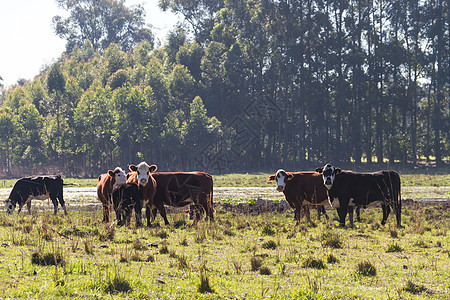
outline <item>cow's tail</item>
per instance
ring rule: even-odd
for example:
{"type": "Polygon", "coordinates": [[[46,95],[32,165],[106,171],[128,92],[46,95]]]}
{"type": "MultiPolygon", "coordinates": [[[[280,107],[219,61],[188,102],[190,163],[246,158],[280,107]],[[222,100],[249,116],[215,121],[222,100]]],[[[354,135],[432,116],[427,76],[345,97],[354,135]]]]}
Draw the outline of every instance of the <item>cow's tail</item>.
{"type": "Polygon", "coordinates": [[[399,227],[401,227],[401,210],[402,206],[401,189],[401,185],[400,176],[397,174],[398,185],[396,186],[398,187],[397,196],[396,203],[397,201],[397,209],[396,213],[397,225],[399,227]]]}

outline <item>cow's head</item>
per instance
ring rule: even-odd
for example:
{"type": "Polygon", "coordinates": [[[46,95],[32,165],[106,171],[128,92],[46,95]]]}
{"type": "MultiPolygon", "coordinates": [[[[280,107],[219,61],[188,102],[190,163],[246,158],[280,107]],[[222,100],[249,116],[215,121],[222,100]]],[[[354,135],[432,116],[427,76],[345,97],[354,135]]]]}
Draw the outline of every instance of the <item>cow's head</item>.
{"type": "Polygon", "coordinates": [[[127,176],[126,175],[124,171],[119,167],[116,168],[116,169],[108,171],[108,175],[112,177],[113,179],[113,186],[126,183],[127,176]]]}
{"type": "Polygon", "coordinates": [[[9,214],[13,214],[13,213],[15,209],[15,204],[12,203],[11,199],[7,199],[6,201],[5,199],[5,206],[6,210],[9,214]]]}
{"type": "Polygon", "coordinates": [[[157,167],[156,165],[149,165],[145,162],[142,162],[137,165],[138,166],[132,165],[129,166],[130,171],[132,171],[137,172],[138,178],[138,184],[144,186],[149,182],[151,173],[156,171],[157,167]]]}
{"type": "Polygon", "coordinates": [[[341,169],[335,167],[330,164],[326,164],[324,167],[315,169],[317,172],[322,174],[322,176],[324,183],[325,187],[329,190],[330,190],[332,186],[336,175],[340,173],[341,171],[341,169]]]}
{"type": "Polygon", "coordinates": [[[280,169],[273,175],[269,177],[269,181],[277,181],[277,191],[282,192],[284,191],[286,185],[286,181],[287,181],[293,178],[293,175],[290,173],[285,172],[284,170],[280,169]]]}

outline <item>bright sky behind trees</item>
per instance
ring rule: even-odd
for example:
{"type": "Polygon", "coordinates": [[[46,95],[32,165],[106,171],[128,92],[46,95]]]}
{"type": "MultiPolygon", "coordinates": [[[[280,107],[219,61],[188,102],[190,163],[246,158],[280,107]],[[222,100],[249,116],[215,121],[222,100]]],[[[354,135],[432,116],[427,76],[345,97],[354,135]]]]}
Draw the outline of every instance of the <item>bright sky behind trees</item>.
{"type": "MultiPolygon", "coordinates": [[[[0,12],[0,75],[3,79],[2,84],[8,86],[16,83],[19,78],[30,80],[39,73],[42,67],[55,61],[64,50],[66,41],[56,36],[52,27],[52,17],[56,15],[65,15],[65,11],[58,8],[55,0],[17,0],[13,1],[2,1],[0,12]]],[[[125,4],[129,6],[139,4],[143,4],[146,14],[146,23],[150,25],[155,36],[155,46],[161,44],[169,30],[177,23],[178,19],[175,15],[169,12],[162,12],[157,5],[158,0],[126,0],[125,4]]]]}

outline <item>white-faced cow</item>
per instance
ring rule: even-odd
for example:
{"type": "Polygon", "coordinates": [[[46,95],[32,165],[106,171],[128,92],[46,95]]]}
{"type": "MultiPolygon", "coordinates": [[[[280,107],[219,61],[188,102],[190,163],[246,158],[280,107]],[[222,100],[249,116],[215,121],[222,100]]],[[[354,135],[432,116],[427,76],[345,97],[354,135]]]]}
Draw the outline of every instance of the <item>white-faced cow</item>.
{"type": "Polygon", "coordinates": [[[169,224],[166,214],[164,206],[165,205],[176,207],[182,207],[191,204],[190,209],[195,209],[195,219],[198,220],[204,213],[211,221],[214,219],[213,188],[213,180],[211,175],[206,172],[160,172],[152,174],[157,183],[156,194],[154,200],[154,208],[152,214],[154,219],[156,215],[156,210],[158,210],[163,218],[166,225],[169,224]]]}
{"type": "Polygon", "coordinates": [[[103,223],[109,222],[109,214],[111,207],[112,199],[111,199],[114,186],[120,184],[124,184],[126,181],[126,175],[124,171],[119,167],[118,167],[113,170],[109,170],[107,173],[99,175],[98,179],[97,190],[97,195],[102,204],[103,208],[103,223]]]}
{"type": "MultiPolygon", "coordinates": [[[[339,217],[340,226],[344,228],[347,209],[350,206],[365,207],[372,204],[381,203],[383,214],[383,218],[381,224],[384,225],[392,208],[396,215],[397,226],[401,228],[401,214],[400,179],[399,175],[394,171],[381,171],[370,173],[361,173],[349,171],[344,171],[327,163],[324,167],[316,169],[317,172],[322,174],[323,183],[327,190],[329,199],[333,207],[337,209],[339,217]]],[[[350,221],[352,226],[352,219],[350,221]]]]}
{"type": "MultiPolygon", "coordinates": [[[[294,218],[298,224],[301,216],[300,213],[302,208],[308,221],[308,222],[314,225],[310,218],[309,205],[317,206],[319,220],[322,212],[328,220],[328,218],[325,210],[325,206],[330,205],[326,189],[323,185],[322,178],[317,172],[287,172],[281,169],[274,174],[270,176],[268,180],[277,182],[277,191],[284,193],[286,200],[294,210],[294,218]]],[[[349,208],[349,215],[352,220],[353,218],[353,209],[349,208]]],[[[357,215],[359,220],[359,212],[357,209],[357,215]]]]}
{"type": "Polygon", "coordinates": [[[153,172],[157,169],[157,165],[149,165],[145,162],[142,162],[137,165],[130,165],[129,167],[130,171],[127,175],[127,183],[133,182],[137,184],[139,189],[142,203],[142,207],[145,207],[146,211],[147,225],[149,228],[151,225],[151,212],[154,206],[154,198],[156,191],[156,182],[152,175],[153,172]]]}
{"type": "Polygon", "coordinates": [[[73,184],[64,184],[60,175],[56,176],[45,176],[25,177],[16,181],[8,198],[5,202],[5,206],[8,213],[12,214],[17,204],[19,205],[18,213],[26,203],[29,214],[31,212],[31,200],[33,199],[44,200],[50,198],[54,207],[54,212],[56,215],[58,208],[58,200],[66,215],[67,211],[65,206],[65,202],[63,198],[63,185],[75,185],[73,184]]]}
{"type": "Polygon", "coordinates": [[[138,184],[134,182],[119,184],[114,187],[112,194],[113,204],[119,226],[124,225],[129,226],[131,218],[132,212],[134,209],[136,217],[136,226],[141,228],[142,224],[142,214],[141,216],[142,206],[141,195],[139,189],[138,184]]]}
{"type": "Polygon", "coordinates": [[[269,181],[276,181],[277,185],[277,192],[283,192],[286,200],[294,210],[294,218],[298,224],[300,220],[302,208],[308,222],[314,225],[310,218],[309,205],[319,205],[318,213],[324,212],[326,217],[328,218],[324,209],[324,205],[329,205],[328,198],[322,183],[321,177],[314,172],[287,172],[281,169],[273,175],[269,176],[269,181]]]}

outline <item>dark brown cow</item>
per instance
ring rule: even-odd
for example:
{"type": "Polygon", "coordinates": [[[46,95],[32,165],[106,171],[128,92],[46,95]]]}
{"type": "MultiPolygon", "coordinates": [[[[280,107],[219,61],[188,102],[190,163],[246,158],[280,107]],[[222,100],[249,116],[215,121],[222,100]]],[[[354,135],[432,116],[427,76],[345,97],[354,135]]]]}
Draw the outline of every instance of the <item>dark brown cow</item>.
{"type": "Polygon", "coordinates": [[[142,214],[141,216],[142,206],[141,196],[138,184],[134,182],[130,182],[124,184],[116,185],[113,190],[112,195],[113,202],[117,220],[119,226],[124,225],[129,226],[133,210],[135,211],[136,219],[136,227],[142,227],[142,214]]]}
{"type": "Polygon", "coordinates": [[[286,200],[294,210],[295,219],[299,224],[300,220],[300,214],[302,207],[308,222],[314,225],[310,218],[310,216],[308,204],[324,206],[325,205],[330,205],[327,194],[326,189],[324,188],[321,176],[317,176],[317,172],[285,172],[284,170],[280,169],[273,175],[269,177],[269,181],[277,181],[277,191],[284,193],[286,200]]]}
{"type": "MultiPolygon", "coordinates": [[[[331,205],[336,208],[339,216],[339,222],[341,227],[345,227],[345,220],[348,207],[360,206],[361,207],[366,207],[372,204],[381,203],[383,213],[382,226],[386,223],[391,207],[396,214],[397,226],[401,228],[401,198],[400,194],[401,188],[400,176],[394,171],[386,170],[370,173],[361,173],[348,171],[344,171],[329,164],[327,164],[323,167],[315,170],[322,175],[322,184],[326,187],[331,205]]],[[[353,225],[353,220],[350,218],[350,224],[353,225]]]]}
{"type": "Polygon", "coordinates": [[[109,222],[109,213],[111,208],[112,198],[112,192],[115,185],[122,184],[126,183],[126,175],[124,171],[119,167],[115,168],[117,169],[111,170],[104,174],[101,174],[98,178],[97,191],[97,195],[103,206],[103,223],[109,222]]]}
{"type": "Polygon", "coordinates": [[[198,216],[204,213],[210,220],[214,220],[213,189],[213,180],[210,174],[203,172],[161,172],[152,174],[157,183],[156,195],[153,202],[154,208],[152,214],[154,219],[156,215],[156,210],[158,210],[163,218],[166,225],[169,224],[164,206],[167,205],[177,207],[183,207],[190,204],[193,204],[197,210],[201,210],[198,216]]]}
{"type": "Polygon", "coordinates": [[[149,165],[145,162],[140,162],[137,166],[133,165],[130,165],[129,168],[131,172],[127,174],[127,183],[134,182],[138,184],[139,190],[141,194],[142,207],[145,207],[146,211],[147,225],[149,228],[151,225],[151,214],[152,208],[154,204],[154,198],[156,191],[156,182],[152,175],[153,172],[157,169],[157,165],[149,165]]]}

